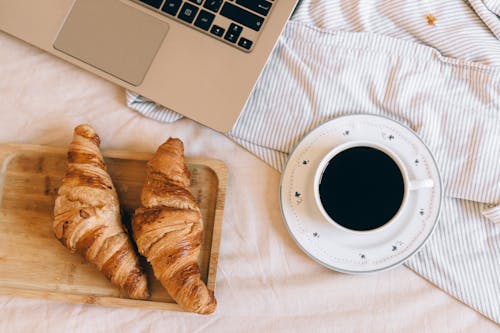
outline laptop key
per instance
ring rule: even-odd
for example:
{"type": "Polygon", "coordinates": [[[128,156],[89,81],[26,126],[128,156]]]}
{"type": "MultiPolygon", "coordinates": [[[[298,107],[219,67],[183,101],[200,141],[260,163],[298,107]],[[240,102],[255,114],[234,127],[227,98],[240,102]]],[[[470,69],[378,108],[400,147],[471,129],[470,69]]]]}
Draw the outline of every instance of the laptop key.
{"type": "Polygon", "coordinates": [[[231,23],[229,28],[228,31],[230,31],[234,33],[239,35],[242,31],[243,29],[244,28],[236,24],[232,23],[231,23]]]}
{"type": "Polygon", "coordinates": [[[178,16],[178,18],[188,23],[192,23],[198,11],[198,7],[194,6],[189,3],[184,3],[178,16]]]}
{"type": "Polygon", "coordinates": [[[222,3],[222,0],[206,0],[203,6],[203,7],[216,13],[219,10],[222,3]]]}
{"type": "Polygon", "coordinates": [[[196,26],[206,31],[208,31],[215,17],[215,15],[207,11],[203,10],[201,10],[194,24],[196,26]]]}
{"type": "Polygon", "coordinates": [[[224,39],[235,44],[238,39],[239,35],[228,31],[224,37],[224,39]]]}
{"type": "Polygon", "coordinates": [[[213,35],[215,35],[219,37],[222,37],[224,35],[225,29],[219,26],[215,25],[214,25],[210,31],[213,35]]]}
{"type": "Polygon", "coordinates": [[[224,37],[224,39],[233,43],[236,43],[243,29],[242,27],[232,23],[229,28],[224,37]]]}
{"type": "Polygon", "coordinates": [[[252,29],[256,31],[259,31],[263,24],[264,19],[257,15],[243,9],[228,2],[225,2],[221,10],[220,14],[225,17],[229,19],[252,29]]]}
{"type": "Polygon", "coordinates": [[[236,0],[236,4],[240,5],[260,14],[266,16],[269,12],[271,8],[272,4],[272,3],[265,0],[236,0]]]}
{"type": "Polygon", "coordinates": [[[237,44],[241,47],[248,50],[250,49],[253,43],[253,42],[247,39],[242,37],[237,44]]]}
{"type": "Polygon", "coordinates": [[[188,24],[193,25],[199,29],[198,31],[205,31],[215,37],[223,38],[241,51],[245,50],[250,51],[253,47],[254,41],[257,37],[256,32],[260,31],[265,20],[274,6],[277,0],[138,0],[144,4],[159,10],[165,15],[174,17],[178,21],[182,21],[188,24]],[[241,37],[243,33],[246,38],[241,37]],[[218,20],[223,17],[222,21],[218,20]]]}
{"type": "Polygon", "coordinates": [[[162,11],[169,14],[173,16],[176,16],[182,2],[182,0],[167,0],[165,4],[162,9],[162,11]]]}
{"type": "Polygon", "coordinates": [[[164,0],[139,0],[142,2],[146,4],[155,8],[159,9],[163,1],[164,0]]]}

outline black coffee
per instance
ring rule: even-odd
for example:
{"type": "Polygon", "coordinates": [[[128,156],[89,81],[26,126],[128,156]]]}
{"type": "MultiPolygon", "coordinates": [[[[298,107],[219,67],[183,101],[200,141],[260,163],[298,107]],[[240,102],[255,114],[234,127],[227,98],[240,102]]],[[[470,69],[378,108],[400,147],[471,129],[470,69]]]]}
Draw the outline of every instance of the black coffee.
{"type": "Polygon", "coordinates": [[[319,188],[321,202],[325,210],[334,221],[346,228],[359,231],[365,231],[377,228],[387,223],[399,211],[404,195],[404,183],[402,174],[397,164],[386,153],[374,148],[361,146],[344,150],[338,154],[330,161],[323,174],[319,188]]]}

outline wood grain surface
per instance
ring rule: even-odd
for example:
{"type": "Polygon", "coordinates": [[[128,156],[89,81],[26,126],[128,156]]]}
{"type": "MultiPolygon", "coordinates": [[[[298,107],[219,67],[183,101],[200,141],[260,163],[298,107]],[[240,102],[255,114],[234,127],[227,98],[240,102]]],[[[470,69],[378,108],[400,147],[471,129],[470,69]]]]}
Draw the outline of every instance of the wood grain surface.
{"type": "MultiPolygon", "coordinates": [[[[52,226],[54,201],[66,167],[66,148],[15,144],[2,144],[0,151],[0,293],[14,296],[31,297],[108,306],[120,306],[181,311],[154,276],[148,263],[141,256],[141,262],[147,273],[152,298],[147,301],[132,300],[120,295],[119,289],[110,283],[93,265],[86,262],[82,256],[70,253],[54,236],[52,226]]],[[[215,290],[215,285],[227,180],[227,170],[223,162],[213,159],[188,157],[187,161],[192,177],[191,191],[197,200],[201,210],[204,224],[204,235],[199,261],[202,277],[210,289],[215,290]]],[[[140,195],[145,175],[146,162],[153,154],[127,151],[103,151],[108,169],[119,196],[124,224],[129,228],[131,215],[140,204],[140,195]]]]}

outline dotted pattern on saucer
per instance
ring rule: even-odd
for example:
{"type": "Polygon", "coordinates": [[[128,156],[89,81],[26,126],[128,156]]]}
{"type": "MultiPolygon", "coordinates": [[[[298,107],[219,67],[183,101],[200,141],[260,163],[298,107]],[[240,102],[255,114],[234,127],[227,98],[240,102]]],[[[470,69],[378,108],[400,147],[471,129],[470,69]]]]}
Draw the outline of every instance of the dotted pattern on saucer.
{"type": "Polygon", "coordinates": [[[364,135],[355,132],[361,127],[375,127],[380,136],[378,140],[364,139],[366,141],[373,141],[386,144],[390,148],[396,150],[393,146],[404,142],[406,147],[411,147],[412,152],[415,157],[407,164],[409,169],[418,168],[418,172],[425,172],[428,177],[433,178],[433,159],[424,144],[412,133],[406,129],[389,120],[377,116],[375,121],[371,121],[354,118],[346,123],[346,119],[351,117],[344,117],[334,120],[338,124],[327,123],[314,130],[299,144],[290,159],[283,173],[291,175],[287,181],[288,190],[282,199],[287,201],[288,208],[283,206],[293,215],[294,221],[286,221],[294,224],[288,226],[290,233],[299,232],[301,239],[308,243],[301,244],[294,235],[295,239],[308,255],[328,266],[338,266],[337,264],[347,263],[362,266],[370,265],[379,266],[396,258],[404,258],[414,251],[425,238],[427,233],[431,230],[437,215],[435,204],[440,198],[436,199],[441,190],[438,183],[431,191],[427,207],[419,206],[412,221],[419,220],[418,231],[414,233],[410,239],[396,239],[391,243],[387,245],[387,254],[381,257],[376,255],[372,256],[369,249],[360,249],[359,253],[348,258],[329,253],[321,244],[328,239],[328,234],[322,234],[317,231],[309,231],[304,222],[303,210],[301,206],[305,204],[303,194],[307,192],[305,188],[294,188],[296,181],[296,175],[302,176],[303,172],[313,173],[322,157],[311,156],[311,149],[323,140],[333,141],[329,149],[333,149],[337,145],[353,140],[353,137],[358,137],[364,135]],[[328,258],[328,262],[317,258],[320,253],[322,258],[328,258]],[[309,247],[313,251],[308,251],[305,247],[309,247]],[[311,135],[315,136],[311,141],[311,135]],[[308,144],[302,147],[304,143],[308,144]]]}

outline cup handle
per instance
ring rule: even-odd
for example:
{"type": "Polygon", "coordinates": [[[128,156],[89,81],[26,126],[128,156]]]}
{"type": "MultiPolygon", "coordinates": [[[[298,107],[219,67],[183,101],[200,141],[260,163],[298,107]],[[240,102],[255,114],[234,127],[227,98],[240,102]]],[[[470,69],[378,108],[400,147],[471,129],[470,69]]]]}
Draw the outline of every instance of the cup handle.
{"type": "Polygon", "coordinates": [[[431,179],[424,179],[422,180],[411,180],[409,183],[409,190],[412,191],[421,189],[426,188],[430,188],[434,187],[434,181],[431,179]]]}

